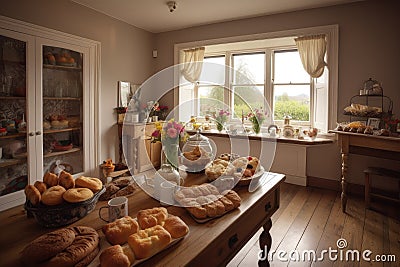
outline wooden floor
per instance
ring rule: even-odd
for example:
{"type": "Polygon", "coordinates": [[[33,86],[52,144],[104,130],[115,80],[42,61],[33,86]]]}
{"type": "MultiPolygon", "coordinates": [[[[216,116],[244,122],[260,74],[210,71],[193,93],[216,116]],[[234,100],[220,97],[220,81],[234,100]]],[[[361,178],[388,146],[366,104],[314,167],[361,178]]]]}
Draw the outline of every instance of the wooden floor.
{"type": "MultiPolygon", "coordinates": [[[[337,240],[343,237],[347,242],[347,248],[341,249],[344,260],[347,249],[360,251],[361,258],[361,252],[368,249],[373,252],[369,258],[374,259],[375,255],[392,254],[396,256],[396,262],[367,262],[362,260],[358,262],[352,261],[333,261],[329,259],[329,255],[325,254],[324,261],[291,261],[290,257],[286,254],[287,262],[279,261],[276,255],[270,262],[271,266],[387,266],[400,266],[400,221],[365,208],[363,198],[349,196],[346,215],[341,211],[340,194],[334,191],[298,186],[284,183],[281,192],[280,208],[272,217],[273,224],[271,229],[272,243],[272,250],[289,252],[295,250],[301,254],[306,250],[315,250],[317,256],[321,255],[321,251],[330,248],[338,250],[337,240]]],[[[227,266],[257,266],[259,250],[258,239],[261,229],[235,257],[227,266]]],[[[395,219],[400,212],[398,204],[395,208],[395,219]]]]}

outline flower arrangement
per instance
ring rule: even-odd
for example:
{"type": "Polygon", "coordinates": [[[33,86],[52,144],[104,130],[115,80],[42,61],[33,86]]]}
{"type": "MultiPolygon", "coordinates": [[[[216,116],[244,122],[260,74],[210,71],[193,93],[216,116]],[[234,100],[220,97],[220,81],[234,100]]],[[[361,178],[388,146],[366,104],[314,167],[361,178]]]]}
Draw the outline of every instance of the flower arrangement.
{"type": "Polygon", "coordinates": [[[224,123],[226,123],[228,119],[229,114],[230,115],[229,111],[221,109],[219,111],[213,114],[213,117],[215,121],[216,125],[218,131],[222,131],[224,123]]]}
{"type": "Polygon", "coordinates": [[[397,126],[400,122],[400,119],[393,118],[389,117],[386,117],[382,120],[384,121],[385,129],[386,129],[392,132],[396,132],[397,130],[397,126]]]}
{"type": "Polygon", "coordinates": [[[258,134],[261,130],[261,126],[262,124],[265,120],[267,116],[267,112],[264,112],[261,107],[260,109],[256,109],[252,112],[250,112],[247,116],[248,120],[252,123],[252,126],[254,133],[258,134]]]}

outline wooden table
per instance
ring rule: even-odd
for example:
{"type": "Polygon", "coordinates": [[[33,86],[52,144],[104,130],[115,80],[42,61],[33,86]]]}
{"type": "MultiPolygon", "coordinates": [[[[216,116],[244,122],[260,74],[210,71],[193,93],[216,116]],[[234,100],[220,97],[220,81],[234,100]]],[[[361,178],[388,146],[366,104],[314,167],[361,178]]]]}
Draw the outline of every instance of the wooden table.
{"type": "Polygon", "coordinates": [[[329,131],[338,135],[338,142],[341,148],[342,164],[342,172],[341,183],[342,189],[341,196],[342,212],[346,212],[347,194],[347,180],[348,158],[348,154],[356,154],[376,157],[396,160],[400,160],[400,138],[396,137],[390,137],[370,135],[355,133],[339,131],[329,131]]]}
{"type": "MultiPolygon", "coordinates": [[[[264,230],[259,239],[261,248],[270,248],[272,240],[269,231],[272,225],[271,216],[279,207],[280,185],[286,177],[282,174],[264,173],[265,181],[256,191],[249,193],[247,187],[234,188],[242,198],[242,202],[239,208],[228,213],[221,217],[202,224],[196,223],[184,208],[172,206],[167,207],[169,213],[180,216],[188,225],[190,229],[189,235],[178,243],[144,262],[145,266],[225,266],[262,226],[264,230]]],[[[0,252],[1,266],[22,266],[19,262],[19,253],[28,243],[37,237],[55,229],[47,229],[39,226],[33,218],[28,219],[22,205],[0,213],[0,252]]],[[[133,195],[129,197],[129,215],[135,218],[138,210],[159,206],[159,202],[153,199],[140,190],[133,195]]],[[[107,202],[99,202],[95,210],[84,218],[71,225],[85,225],[97,229],[102,239],[101,227],[105,224],[98,216],[98,209],[107,202]]],[[[207,180],[204,174],[186,174],[185,185],[200,184],[207,180]]],[[[268,262],[261,262],[261,265],[269,266],[268,262]]]]}

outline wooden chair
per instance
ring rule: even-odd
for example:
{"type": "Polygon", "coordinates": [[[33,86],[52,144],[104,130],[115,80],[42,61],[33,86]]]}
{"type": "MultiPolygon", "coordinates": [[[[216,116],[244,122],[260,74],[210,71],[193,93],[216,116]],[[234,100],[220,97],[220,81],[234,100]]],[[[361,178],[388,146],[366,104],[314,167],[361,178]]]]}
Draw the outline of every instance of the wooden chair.
{"type": "Polygon", "coordinates": [[[388,169],[375,167],[368,167],[368,168],[364,170],[365,178],[365,202],[366,208],[370,208],[371,196],[377,197],[391,201],[395,202],[400,203],[400,172],[388,169]],[[375,192],[371,192],[371,182],[372,175],[391,178],[396,179],[399,181],[399,194],[398,198],[391,197],[375,192]]]}

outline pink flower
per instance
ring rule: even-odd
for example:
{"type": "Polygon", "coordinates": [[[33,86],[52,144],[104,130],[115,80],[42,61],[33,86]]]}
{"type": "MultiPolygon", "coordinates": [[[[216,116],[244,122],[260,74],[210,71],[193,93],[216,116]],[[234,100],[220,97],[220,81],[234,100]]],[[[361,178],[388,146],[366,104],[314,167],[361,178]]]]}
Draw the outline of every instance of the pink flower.
{"type": "Polygon", "coordinates": [[[156,130],[152,133],[152,137],[160,137],[161,134],[159,130],[156,130]]]}
{"type": "Polygon", "coordinates": [[[167,131],[167,135],[171,138],[176,138],[178,133],[178,131],[174,128],[169,128],[167,131]]]}

